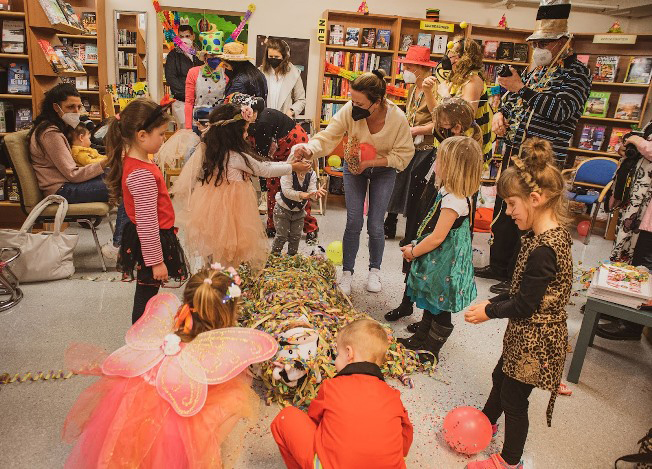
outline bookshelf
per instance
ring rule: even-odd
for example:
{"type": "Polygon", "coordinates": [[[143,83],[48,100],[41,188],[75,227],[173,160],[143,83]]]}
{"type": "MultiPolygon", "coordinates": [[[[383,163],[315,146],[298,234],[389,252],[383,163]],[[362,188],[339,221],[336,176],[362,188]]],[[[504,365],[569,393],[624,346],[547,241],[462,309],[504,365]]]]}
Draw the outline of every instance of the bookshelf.
{"type": "MultiPolygon", "coordinates": [[[[610,82],[592,81],[591,91],[600,92],[610,92],[606,117],[582,116],[579,121],[568,153],[574,156],[576,164],[587,158],[602,156],[614,158],[620,158],[616,152],[608,151],[613,129],[628,129],[641,127],[645,124],[644,117],[652,96],[652,84],[624,83],[631,57],[652,57],[652,34],[638,34],[635,44],[597,44],[593,43],[594,34],[576,34],[574,49],[579,54],[589,55],[588,66],[593,76],[596,69],[597,56],[618,56],[618,61],[614,81],[610,82]],[[622,94],[637,94],[643,97],[640,111],[637,117],[628,119],[616,118],[615,114],[619,99],[622,94]],[[585,147],[591,144],[582,141],[582,135],[586,125],[597,127],[598,134],[602,133],[602,144],[592,144],[590,149],[585,147]]],[[[591,128],[587,128],[586,134],[591,134],[591,128]]]]}
{"type": "Polygon", "coordinates": [[[145,31],[140,27],[142,22],[147,23],[146,13],[142,12],[121,12],[115,12],[115,24],[116,34],[115,38],[116,48],[116,83],[120,84],[124,84],[147,81],[147,62],[146,53],[147,51],[144,37],[145,31]]]}

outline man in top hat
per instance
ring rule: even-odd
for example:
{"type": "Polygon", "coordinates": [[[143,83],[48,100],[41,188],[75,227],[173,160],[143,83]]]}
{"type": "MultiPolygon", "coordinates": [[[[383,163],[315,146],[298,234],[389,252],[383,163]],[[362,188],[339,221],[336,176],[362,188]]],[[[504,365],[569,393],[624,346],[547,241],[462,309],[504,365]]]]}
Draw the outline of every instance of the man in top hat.
{"type": "MultiPolygon", "coordinates": [[[[504,137],[506,145],[502,162],[503,171],[511,163],[510,156],[517,155],[524,140],[533,137],[539,137],[550,141],[560,170],[573,165],[567,151],[590,90],[591,80],[589,69],[579,61],[571,48],[571,35],[568,31],[568,18],[571,7],[570,0],[542,0],[538,11],[536,29],[526,40],[533,46],[532,61],[529,67],[520,75],[510,66],[511,76],[498,78],[498,83],[508,91],[502,98],[500,108],[493,118],[492,129],[498,137],[504,137]]],[[[490,264],[475,271],[476,276],[501,280],[500,284],[492,286],[490,292],[499,293],[508,291],[520,245],[520,234],[513,220],[507,215],[504,201],[497,196],[494,208],[493,236],[490,251],[490,264]]]]}

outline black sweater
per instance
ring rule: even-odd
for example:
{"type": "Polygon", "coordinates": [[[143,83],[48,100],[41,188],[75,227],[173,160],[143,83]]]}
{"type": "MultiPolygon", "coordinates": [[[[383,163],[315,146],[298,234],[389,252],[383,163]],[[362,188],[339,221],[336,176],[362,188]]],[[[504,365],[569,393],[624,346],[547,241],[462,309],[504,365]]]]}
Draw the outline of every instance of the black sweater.
{"type": "Polygon", "coordinates": [[[170,86],[173,98],[179,101],[185,101],[185,85],[188,72],[191,68],[204,64],[195,55],[191,61],[180,49],[176,48],[168,53],[164,67],[166,83],[170,86]]]}

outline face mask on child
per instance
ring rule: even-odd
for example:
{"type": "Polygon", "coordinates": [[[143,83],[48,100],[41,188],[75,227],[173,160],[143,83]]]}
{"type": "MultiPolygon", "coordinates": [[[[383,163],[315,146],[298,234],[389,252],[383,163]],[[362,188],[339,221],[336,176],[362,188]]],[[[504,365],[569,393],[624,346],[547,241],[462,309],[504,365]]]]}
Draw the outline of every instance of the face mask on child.
{"type": "Polygon", "coordinates": [[[212,58],[208,58],[206,62],[207,62],[208,66],[214,70],[215,69],[220,65],[221,61],[221,59],[217,57],[210,57],[212,58]]]}

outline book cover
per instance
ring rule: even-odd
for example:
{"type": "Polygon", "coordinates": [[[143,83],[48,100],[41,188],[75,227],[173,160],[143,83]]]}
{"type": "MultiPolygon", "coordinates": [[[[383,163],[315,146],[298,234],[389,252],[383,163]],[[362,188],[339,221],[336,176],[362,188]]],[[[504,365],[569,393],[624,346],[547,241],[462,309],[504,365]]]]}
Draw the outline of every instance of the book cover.
{"type": "Polygon", "coordinates": [[[360,42],[359,43],[360,37],[360,28],[356,27],[347,27],[346,34],[345,45],[352,47],[358,47],[360,42]]]}
{"type": "Polygon", "coordinates": [[[21,107],[16,109],[15,116],[15,130],[18,131],[28,129],[32,126],[32,112],[31,108],[25,107],[21,107]]]}
{"type": "Polygon", "coordinates": [[[618,119],[636,120],[640,119],[642,103],[644,98],[644,94],[631,94],[621,93],[618,100],[614,117],[618,119]]]}
{"type": "Polygon", "coordinates": [[[384,55],[380,57],[379,63],[377,68],[382,70],[385,71],[388,76],[391,76],[392,60],[392,56],[388,55],[384,55]]]}
{"type": "Polygon", "coordinates": [[[652,57],[633,57],[630,61],[624,83],[649,84],[652,76],[652,57]]]}
{"type": "Polygon", "coordinates": [[[48,41],[43,39],[39,39],[38,42],[46,58],[50,64],[54,72],[58,73],[64,70],[65,68],[54,50],[52,46],[48,41]]]}
{"type": "Polygon", "coordinates": [[[85,48],[85,63],[92,64],[97,64],[98,62],[98,51],[97,46],[96,44],[86,43],[85,48]]]}
{"type": "Polygon", "coordinates": [[[8,81],[7,92],[10,94],[30,94],[31,91],[29,75],[29,64],[26,62],[18,62],[16,63],[10,63],[8,70],[8,81]]]}
{"type": "Polygon", "coordinates": [[[379,49],[386,49],[386,50],[390,48],[391,33],[391,29],[377,29],[376,48],[379,49]]]}
{"type": "Polygon", "coordinates": [[[487,40],[484,44],[484,57],[490,59],[496,59],[499,45],[499,41],[487,40]]]}
{"type": "Polygon", "coordinates": [[[497,59],[499,60],[512,61],[514,56],[514,43],[512,42],[500,41],[497,51],[497,59]]]}
{"type": "Polygon", "coordinates": [[[404,34],[403,36],[402,34],[399,50],[404,52],[408,50],[410,46],[414,44],[414,39],[412,35],[408,34],[404,34]]]}
{"type": "Polygon", "coordinates": [[[11,7],[10,0],[0,0],[0,11],[10,11],[11,9],[11,7]]]}
{"type": "Polygon", "coordinates": [[[95,12],[81,12],[81,21],[82,25],[86,31],[90,34],[95,35],[97,34],[97,21],[95,12]]]}
{"type": "Polygon", "coordinates": [[[80,90],[88,90],[88,80],[86,76],[82,76],[78,77],[75,77],[75,84],[77,89],[80,90]]]}
{"type": "Polygon", "coordinates": [[[431,34],[427,33],[418,33],[417,45],[427,47],[430,49],[431,45],[432,38],[431,34]]]}
{"type": "Polygon", "coordinates": [[[82,64],[67,47],[61,45],[57,45],[52,47],[61,61],[64,65],[65,71],[76,72],[84,72],[85,70],[82,64]]]}
{"type": "Polygon", "coordinates": [[[448,35],[443,35],[435,34],[433,40],[432,53],[437,54],[442,54],[442,55],[446,53],[448,40],[448,35]]]}
{"type": "Polygon", "coordinates": [[[99,81],[98,76],[89,75],[87,85],[88,83],[88,89],[91,90],[98,90],[99,88],[99,81]]]}
{"type": "Polygon", "coordinates": [[[74,10],[70,4],[62,0],[56,0],[58,3],[66,19],[68,24],[83,31],[83,27],[79,18],[74,10]]]}
{"type": "Polygon", "coordinates": [[[91,104],[89,109],[89,113],[90,117],[100,117],[100,109],[99,104],[91,104]]]}
{"type": "Polygon", "coordinates": [[[606,117],[609,105],[610,92],[603,92],[591,91],[585,105],[584,112],[584,116],[597,117],[606,117]]]}
{"type": "Polygon", "coordinates": [[[583,128],[578,147],[582,149],[594,151],[600,151],[604,141],[606,127],[597,125],[585,124],[583,128]]]}
{"type": "Polygon", "coordinates": [[[643,300],[648,300],[652,295],[652,290],[651,281],[649,277],[644,282],[635,277],[636,271],[642,272],[648,270],[640,267],[619,267],[612,264],[602,264],[598,271],[596,287],[600,290],[631,296],[643,300]]]}
{"type": "Polygon", "coordinates": [[[622,145],[623,141],[623,136],[631,132],[631,128],[624,128],[614,127],[611,131],[610,137],[608,145],[606,152],[617,153],[622,145]]]}
{"type": "Polygon", "coordinates": [[[576,59],[588,67],[588,64],[590,59],[590,55],[588,54],[578,54],[576,59]]]}
{"type": "Polygon", "coordinates": [[[74,43],[70,49],[75,57],[82,63],[86,63],[86,52],[85,44],[81,43],[74,43]]]}
{"type": "Polygon", "coordinates": [[[592,80],[598,82],[614,82],[616,77],[619,58],[618,56],[597,56],[596,61],[595,68],[592,80]]]}
{"type": "Polygon", "coordinates": [[[516,62],[527,63],[529,62],[529,48],[528,44],[520,43],[514,43],[514,49],[513,56],[512,60],[516,62]]]}
{"type": "MultiPolygon", "coordinates": [[[[343,26],[339,24],[330,24],[329,44],[334,45],[344,45],[344,33],[343,26]]],[[[125,42],[119,42],[122,44],[126,44],[126,39],[125,42]]]]}
{"type": "Polygon", "coordinates": [[[2,24],[2,52],[7,53],[17,53],[21,54],[25,53],[25,23],[21,20],[4,20],[2,24]]]}
{"type": "Polygon", "coordinates": [[[8,123],[10,113],[13,111],[13,106],[10,102],[4,101],[0,101],[0,132],[8,132],[7,121],[8,123]]]}
{"type": "Polygon", "coordinates": [[[61,8],[59,4],[56,0],[38,0],[42,8],[51,24],[68,24],[68,21],[61,8]]]}
{"type": "Polygon", "coordinates": [[[373,48],[376,40],[376,28],[362,28],[362,35],[361,40],[360,47],[364,47],[373,48]]]}

